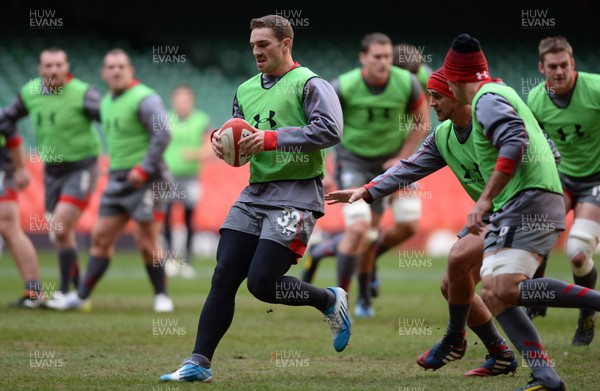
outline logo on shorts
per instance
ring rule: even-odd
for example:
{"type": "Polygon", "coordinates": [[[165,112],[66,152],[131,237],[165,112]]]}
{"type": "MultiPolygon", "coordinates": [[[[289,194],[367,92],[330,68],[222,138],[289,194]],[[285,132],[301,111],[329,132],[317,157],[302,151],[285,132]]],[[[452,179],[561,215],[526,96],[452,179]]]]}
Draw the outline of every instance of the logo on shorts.
{"type": "Polygon", "coordinates": [[[286,208],[285,207],[282,211],[281,215],[277,217],[277,223],[281,229],[283,235],[289,236],[298,232],[302,225],[301,221],[303,216],[299,211],[286,208]],[[300,222],[300,227],[298,226],[300,222]]]}

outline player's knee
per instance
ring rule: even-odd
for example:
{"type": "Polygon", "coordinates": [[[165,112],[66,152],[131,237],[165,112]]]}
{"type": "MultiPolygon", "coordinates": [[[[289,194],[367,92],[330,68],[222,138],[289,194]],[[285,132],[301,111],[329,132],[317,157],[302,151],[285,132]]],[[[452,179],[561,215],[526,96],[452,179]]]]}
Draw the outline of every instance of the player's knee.
{"type": "Polygon", "coordinates": [[[412,221],[398,222],[395,223],[396,226],[401,226],[406,234],[406,239],[410,238],[416,234],[418,230],[419,222],[417,219],[416,221],[412,221]]]}
{"type": "Polygon", "coordinates": [[[12,203],[6,203],[6,205],[2,205],[0,209],[0,234],[4,236],[10,236],[12,233],[20,228],[18,224],[18,212],[16,206],[9,205],[12,203]]]}
{"type": "Polygon", "coordinates": [[[351,204],[344,204],[342,210],[344,217],[346,234],[359,238],[365,236],[370,226],[372,218],[370,206],[364,202],[356,202],[351,204]]]}
{"type": "Polygon", "coordinates": [[[448,255],[448,264],[459,264],[464,263],[464,260],[468,254],[468,251],[466,251],[465,247],[460,245],[460,241],[457,241],[451,248],[448,255]]]}
{"type": "Polygon", "coordinates": [[[211,286],[209,295],[213,297],[217,297],[221,299],[229,299],[234,297],[240,284],[231,278],[232,272],[222,265],[224,263],[218,263],[214,270],[211,281],[211,286]]]}
{"type": "Polygon", "coordinates": [[[447,270],[448,278],[455,280],[459,279],[462,280],[468,276],[469,269],[465,263],[466,262],[461,262],[461,258],[453,257],[449,256],[448,259],[447,270]]]}
{"type": "Polygon", "coordinates": [[[74,240],[74,235],[72,231],[65,229],[67,228],[60,228],[62,229],[57,229],[54,233],[54,240],[56,244],[60,246],[69,244],[69,243],[73,237],[74,240]]]}
{"type": "Polygon", "coordinates": [[[111,235],[101,232],[94,232],[92,236],[92,246],[95,250],[100,252],[105,253],[110,251],[114,244],[111,239],[111,235]]]}
{"type": "Polygon", "coordinates": [[[473,268],[476,266],[469,262],[468,253],[463,247],[454,245],[451,249],[448,256],[447,273],[449,277],[448,278],[454,281],[455,280],[465,281],[467,279],[471,279],[471,275],[473,274],[473,268]]]}
{"type": "Polygon", "coordinates": [[[578,252],[569,259],[572,265],[573,270],[574,269],[579,269],[585,266],[588,264],[593,267],[593,262],[591,258],[586,254],[582,251],[578,252]]]}
{"type": "MultiPolygon", "coordinates": [[[[272,278],[265,273],[257,272],[249,272],[247,280],[247,287],[250,293],[256,298],[261,301],[265,302],[274,303],[274,299],[276,296],[276,291],[278,288],[272,278]]],[[[281,286],[280,289],[284,289],[281,286]]]]}
{"type": "Polygon", "coordinates": [[[349,242],[356,244],[361,243],[366,237],[369,231],[370,227],[369,223],[365,221],[356,221],[351,224],[346,226],[345,233],[349,242]]]}
{"type": "Polygon", "coordinates": [[[8,236],[12,233],[12,229],[14,225],[11,221],[10,219],[4,218],[0,218],[0,235],[5,236],[9,235],[8,236]]]}
{"type": "Polygon", "coordinates": [[[600,225],[594,221],[585,219],[577,218],[572,225],[566,244],[566,251],[568,258],[572,264],[573,271],[575,275],[582,276],[588,274],[594,266],[592,256],[598,244],[598,240],[600,236],[600,225]]]}
{"type": "Polygon", "coordinates": [[[449,283],[447,275],[447,273],[442,280],[440,287],[440,290],[443,296],[448,300],[448,289],[449,283]]]}
{"type": "Polygon", "coordinates": [[[391,201],[390,206],[393,218],[396,225],[400,224],[405,225],[408,230],[412,229],[413,231],[411,235],[415,234],[418,227],[418,222],[421,216],[422,205],[420,199],[416,198],[396,198],[391,201]]]}

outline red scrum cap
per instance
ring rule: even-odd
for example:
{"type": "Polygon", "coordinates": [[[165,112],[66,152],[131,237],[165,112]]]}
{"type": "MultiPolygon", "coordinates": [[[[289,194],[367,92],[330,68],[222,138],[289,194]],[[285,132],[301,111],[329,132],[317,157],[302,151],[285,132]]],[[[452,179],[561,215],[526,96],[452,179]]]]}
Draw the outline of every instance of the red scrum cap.
{"type": "Polygon", "coordinates": [[[476,82],[490,79],[486,57],[481,49],[479,41],[467,34],[462,34],[455,38],[444,60],[444,72],[447,80],[454,82],[476,82]]]}
{"type": "Polygon", "coordinates": [[[450,89],[444,74],[444,67],[438,69],[430,75],[427,84],[427,89],[432,89],[449,97],[453,99],[456,99],[451,90],[450,89]]]}

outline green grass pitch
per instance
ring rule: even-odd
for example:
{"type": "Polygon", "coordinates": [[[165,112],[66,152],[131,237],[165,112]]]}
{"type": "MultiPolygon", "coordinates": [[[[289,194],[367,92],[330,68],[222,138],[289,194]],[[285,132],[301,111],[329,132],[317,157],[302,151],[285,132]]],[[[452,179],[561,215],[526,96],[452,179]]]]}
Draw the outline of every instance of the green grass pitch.
{"type": "MultiPolygon", "coordinates": [[[[238,294],[234,322],[218,348],[213,361],[214,380],[212,384],[159,383],[158,379],[161,374],[175,370],[182,360],[190,355],[194,344],[199,312],[209,289],[214,259],[196,260],[199,276],[196,280],[170,279],[168,288],[177,308],[173,314],[157,314],[152,311],[152,292],[139,254],[119,249],[110,268],[94,292],[92,312],[59,313],[48,310],[28,310],[12,309],[7,306],[21,294],[22,284],[11,256],[5,252],[0,260],[0,390],[135,390],[155,391],[203,389],[219,390],[378,390],[409,391],[514,390],[528,382],[530,371],[521,365],[516,374],[494,378],[464,378],[463,373],[482,363],[486,353],[481,343],[469,331],[467,355],[460,361],[454,362],[435,372],[425,371],[415,363],[416,357],[443,337],[448,318],[447,307],[438,288],[447,260],[436,258],[413,267],[399,263],[397,254],[391,251],[379,261],[379,274],[382,280],[381,295],[374,301],[375,319],[355,319],[350,344],[342,354],[334,351],[328,326],[318,311],[308,307],[289,307],[259,302],[242,286],[238,294]]],[[[570,345],[577,319],[577,310],[550,309],[547,316],[535,321],[553,364],[571,390],[584,391],[599,390],[598,373],[599,341],[595,340],[590,347],[574,347],[570,345]]],[[[57,260],[52,252],[40,252],[40,266],[45,289],[56,289],[58,274],[57,260]]],[[[570,270],[563,253],[557,252],[551,258],[546,275],[572,281],[570,270]]],[[[315,285],[325,287],[334,284],[334,259],[323,260],[315,285]]],[[[290,274],[300,276],[302,262],[290,270],[290,274]]],[[[354,288],[350,294],[350,308],[355,301],[356,292],[354,288]]],[[[82,252],[82,269],[86,269],[87,255],[82,252]]]]}

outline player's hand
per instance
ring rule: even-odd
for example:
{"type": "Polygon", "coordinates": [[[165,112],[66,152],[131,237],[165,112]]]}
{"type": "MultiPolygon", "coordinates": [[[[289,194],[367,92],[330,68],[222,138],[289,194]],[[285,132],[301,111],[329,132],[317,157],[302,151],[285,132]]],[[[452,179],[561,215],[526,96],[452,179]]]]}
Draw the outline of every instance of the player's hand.
{"type": "Polygon", "coordinates": [[[333,204],[342,203],[352,203],[361,199],[370,198],[370,194],[369,194],[367,189],[363,187],[351,189],[340,190],[325,194],[325,200],[329,205],[333,204]]]}
{"type": "Polygon", "coordinates": [[[134,169],[131,169],[133,170],[130,170],[127,176],[127,180],[134,188],[138,188],[142,187],[145,182],[145,178],[138,172],[134,169]]]}
{"type": "Polygon", "coordinates": [[[222,160],[224,159],[224,153],[223,148],[221,144],[221,136],[220,136],[218,131],[214,131],[212,135],[211,140],[212,149],[216,157],[222,160]]]}
{"type": "Polygon", "coordinates": [[[247,136],[241,139],[238,143],[240,147],[240,152],[247,156],[250,156],[264,151],[265,131],[254,128],[254,133],[247,136]]]}
{"type": "Polygon", "coordinates": [[[489,209],[491,205],[491,201],[485,200],[478,200],[474,207],[470,210],[467,216],[467,222],[466,227],[471,234],[478,235],[483,231],[486,224],[483,222],[482,218],[489,209]]]}
{"type": "Polygon", "coordinates": [[[30,182],[30,178],[29,174],[27,170],[23,168],[19,168],[21,169],[15,169],[13,175],[13,180],[17,190],[21,190],[28,186],[29,182],[30,182]]]}

